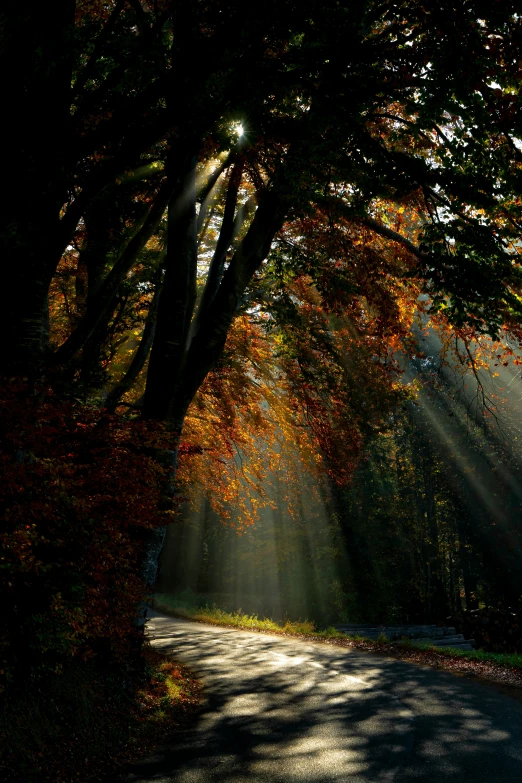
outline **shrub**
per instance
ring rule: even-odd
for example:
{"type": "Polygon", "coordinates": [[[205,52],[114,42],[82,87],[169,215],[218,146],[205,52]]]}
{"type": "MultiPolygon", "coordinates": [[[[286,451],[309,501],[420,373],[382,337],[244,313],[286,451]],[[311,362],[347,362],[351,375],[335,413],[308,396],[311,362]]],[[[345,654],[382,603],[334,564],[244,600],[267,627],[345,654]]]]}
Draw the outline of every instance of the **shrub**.
{"type": "Polygon", "coordinates": [[[3,623],[0,632],[0,687],[30,675],[61,671],[72,659],[107,659],[130,665],[129,650],[139,650],[142,635],[135,621],[138,604],[143,600],[144,585],[139,573],[146,531],[165,522],[165,512],[160,511],[165,470],[141,451],[139,444],[148,438],[140,425],[126,422],[79,403],[59,401],[49,388],[30,391],[26,383],[4,382],[0,402],[0,458],[4,474],[0,489],[0,512],[3,524],[0,534],[0,599],[3,623]]]}
{"type": "Polygon", "coordinates": [[[449,624],[454,625],[459,632],[464,634],[468,638],[474,638],[477,647],[488,651],[500,653],[522,653],[522,616],[517,612],[491,607],[485,608],[464,612],[449,618],[449,624]]]}

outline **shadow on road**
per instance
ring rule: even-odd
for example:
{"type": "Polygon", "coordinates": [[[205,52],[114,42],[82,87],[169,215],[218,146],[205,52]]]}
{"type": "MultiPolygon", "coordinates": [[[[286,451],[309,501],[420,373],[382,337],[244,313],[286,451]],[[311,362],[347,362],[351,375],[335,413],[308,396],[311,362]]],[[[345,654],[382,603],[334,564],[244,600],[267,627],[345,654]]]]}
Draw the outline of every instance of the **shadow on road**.
{"type": "Polygon", "coordinates": [[[425,781],[458,781],[462,783],[517,783],[522,780],[522,705],[483,686],[444,673],[366,653],[260,634],[250,634],[155,616],[150,623],[154,646],[170,653],[197,672],[205,684],[207,700],[196,727],[176,739],[176,746],[159,749],[156,755],[132,767],[126,781],[175,781],[179,783],[235,783],[265,781],[325,783],[332,781],[360,781],[366,783],[425,781]]]}

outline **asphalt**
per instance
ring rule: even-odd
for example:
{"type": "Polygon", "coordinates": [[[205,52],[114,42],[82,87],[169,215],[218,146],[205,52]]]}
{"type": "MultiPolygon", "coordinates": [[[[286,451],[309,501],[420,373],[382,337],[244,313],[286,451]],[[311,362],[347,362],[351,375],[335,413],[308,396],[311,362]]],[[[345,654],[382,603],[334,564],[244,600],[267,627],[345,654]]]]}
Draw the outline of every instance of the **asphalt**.
{"type": "Polygon", "coordinates": [[[191,667],[204,683],[205,703],[195,727],[177,736],[172,746],[162,747],[152,756],[130,767],[124,779],[128,783],[317,783],[409,783],[413,781],[440,783],[522,783],[522,704],[482,684],[442,672],[373,654],[329,645],[194,623],[154,613],[147,625],[153,646],[191,667]]]}

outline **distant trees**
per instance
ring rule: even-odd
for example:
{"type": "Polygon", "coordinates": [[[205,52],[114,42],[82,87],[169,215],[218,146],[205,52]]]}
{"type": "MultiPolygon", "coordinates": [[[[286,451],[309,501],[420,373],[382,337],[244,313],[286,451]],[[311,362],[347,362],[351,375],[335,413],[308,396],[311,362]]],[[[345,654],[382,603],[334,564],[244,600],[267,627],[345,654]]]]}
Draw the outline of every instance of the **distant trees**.
{"type": "MultiPolygon", "coordinates": [[[[160,575],[159,591],[179,593],[188,589],[195,592],[194,601],[215,603],[230,610],[242,610],[278,618],[309,619],[328,625],[346,619],[352,622],[440,622],[463,611],[485,606],[516,610],[520,607],[522,550],[520,507],[521,472],[504,453],[492,473],[488,452],[465,420],[459,420],[457,407],[450,407],[452,418],[442,410],[434,422],[420,395],[420,404],[409,402],[395,407],[393,418],[382,432],[366,438],[359,461],[346,485],[302,472],[285,462],[264,478],[265,504],[261,502],[256,525],[244,531],[245,511],[232,502],[229,527],[222,524],[227,508],[214,510],[205,498],[186,510],[168,530],[160,575]]],[[[438,408],[445,397],[428,386],[438,408]]],[[[211,488],[203,484],[198,491],[212,498],[211,488]]],[[[250,469],[246,456],[244,470],[250,469]]],[[[286,441],[286,451],[294,447],[286,441]]]]}

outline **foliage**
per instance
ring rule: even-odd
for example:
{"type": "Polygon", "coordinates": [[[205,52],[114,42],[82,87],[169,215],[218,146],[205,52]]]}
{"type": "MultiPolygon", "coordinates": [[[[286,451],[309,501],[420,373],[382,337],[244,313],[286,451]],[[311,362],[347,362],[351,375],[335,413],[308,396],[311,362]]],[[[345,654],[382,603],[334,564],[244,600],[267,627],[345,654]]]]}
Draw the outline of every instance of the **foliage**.
{"type": "MultiPolygon", "coordinates": [[[[13,260],[13,313],[6,320],[6,364],[19,370],[22,355],[36,373],[42,365],[58,367],[74,393],[100,401],[135,366],[119,413],[134,405],[148,418],[167,419],[172,430],[186,430],[184,484],[205,473],[214,505],[226,516],[229,503],[241,504],[246,525],[256,512],[240,491],[238,461],[249,451],[250,488],[259,488],[263,467],[253,457],[254,441],[270,444],[291,433],[306,463],[326,472],[335,482],[348,483],[370,433],[382,430],[383,419],[401,396],[398,351],[407,345],[420,292],[427,297],[424,306],[443,327],[496,337],[502,325],[516,336],[519,313],[517,98],[517,17],[511,2],[500,11],[472,1],[463,10],[416,2],[403,5],[375,0],[358,3],[356,13],[332,1],[319,19],[314,4],[277,3],[270,14],[231,1],[224,15],[219,3],[210,2],[178,14],[176,3],[77,3],[74,15],[61,8],[48,44],[37,46],[46,15],[34,19],[26,36],[35,50],[19,74],[24,93],[38,106],[46,78],[57,95],[48,119],[62,128],[63,149],[57,149],[51,184],[45,184],[42,148],[29,160],[24,153],[25,125],[21,117],[11,159],[26,161],[11,172],[16,193],[42,187],[50,212],[41,217],[18,211],[13,197],[2,238],[13,260]],[[39,279],[31,260],[46,239],[45,279],[39,279]],[[50,301],[50,337],[37,327],[50,301]],[[186,70],[186,57],[198,51],[201,69],[186,70]],[[276,424],[262,415],[269,400],[276,424]],[[241,20],[241,39],[231,34],[236,21],[241,20]],[[255,368],[263,340],[261,370],[255,368]],[[455,40],[455,24],[465,32],[455,40]],[[152,303],[161,291],[157,314],[152,303]]],[[[24,27],[13,8],[13,32],[6,42],[6,54],[17,51],[17,34],[24,27]]]]}
{"type": "MultiPolygon", "coordinates": [[[[271,313],[246,313],[236,318],[232,325],[221,359],[204,381],[187,413],[184,426],[177,479],[185,494],[194,500],[204,495],[223,520],[233,517],[236,528],[242,530],[257,519],[262,509],[273,504],[266,491],[275,475],[285,475],[285,503],[290,509],[296,506],[296,494],[303,479],[300,470],[315,483],[318,475],[342,485],[348,482],[359,459],[364,436],[384,425],[390,409],[411,392],[400,383],[400,369],[391,356],[391,346],[382,341],[376,345],[374,334],[353,334],[347,319],[329,313],[322,297],[309,278],[298,276],[280,294],[276,317],[271,313]],[[374,351],[381,350],[388,362],[376,366],[370,355],[369,343],[374,351]]],[[[274,282],[273,295],[278,291],[274,282]]]]}
{"type": "Polygon", "coordinates": [[[0,499],[2,518],[0,574],[3,615],[1,643],[2,684],[27,676],[28,670],[34,677],[61,670],[71,659],[116,661],[121,666],[134,666],[130,652],[141,644],[141,632],[136,625],[137,608],[145,590],[140,572],[144,533],[167,520],[161,505],[165,471],[150,457],[143,454],[143,443],[159,439],[139,426],[101,414],[99,410],[70,402],[61,402],[47,386],[32,390],[25,383],[3,382],[0,410],[0,436],[3,477],[0,499]]]}
{"type": "Polygon", "coordinates": [[[451,621],[459,631],[465,634],[467,638],[473,638],[477,646],[489,652],[504,653],[522,653],[522,619],[519,612],[492,607],[483,608],[461,613],[451,617],[451,621]]]}
{"type": "Polygon", "coordinates": [[[77,661],[68,666],[61,676],[49,676],[43,681],[26,683],[18,689],[15,701],[2,705],[0,712],[0,769],[3,781],[18,781],[21,775],[30,783],[56,783],[66,780],[78,783],[115,774],[128,763],[146,754],[160,741],[165,741],[189,724],[198,708],[200,700],[200,684],[185,667],[149,649],[145,649],[141,678],[129,680],[121,670],[103,671],[92,661],[88,663],[77,661]]]}

